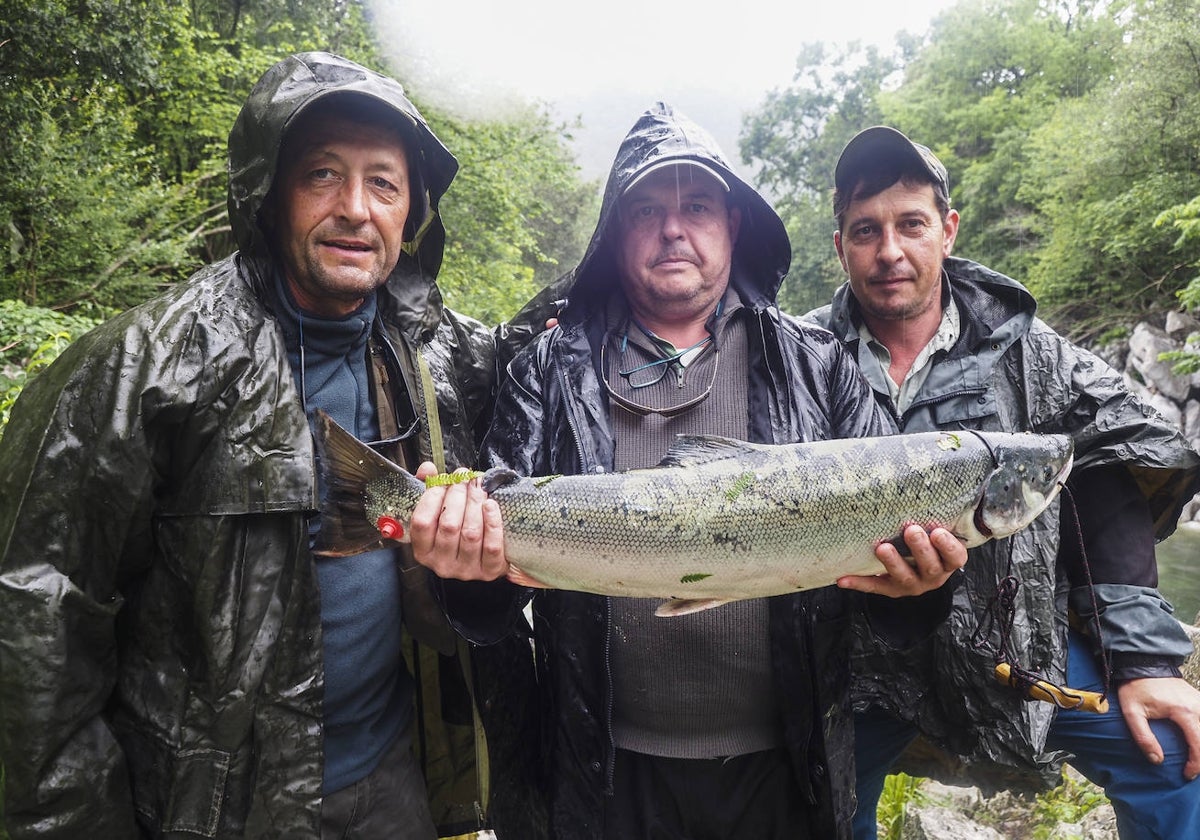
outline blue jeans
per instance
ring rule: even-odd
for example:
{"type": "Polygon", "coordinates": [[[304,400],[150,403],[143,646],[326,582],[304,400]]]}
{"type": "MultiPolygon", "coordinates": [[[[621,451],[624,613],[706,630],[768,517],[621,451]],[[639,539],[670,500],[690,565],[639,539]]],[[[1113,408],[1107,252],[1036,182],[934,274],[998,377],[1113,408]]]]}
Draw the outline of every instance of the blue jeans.
{"type": "MultiPolygon", "coordinates": [[[[1082,711],[1059,711],[1050,729],[1046,749],[1072,752],[1071,765],[1104,790],[1116,813],[1119,836],[1124,840],[1179,840],[1200,836],[1200,778],[1185,782],[1182,771],[1187,759],[1187,745],[1178,728],[1169,721],[1151,721],[1151,726],[1164,751],[1164,763],[1152,766],[1132,740],[1114,692],[1108,696],[1110,707],[1105,715],[1082,711]]],[[[874,708],[855,716],[856,791],[859,805],[853,821],[854,840],[877,840],[876,811],[887,773],[917,734],[914,727],[874,708]]],[[[1086,639],[1073,631],[1069,633],[1068,684],[1074,688],[1103,692],[1103,679],[1086,639]]]]}

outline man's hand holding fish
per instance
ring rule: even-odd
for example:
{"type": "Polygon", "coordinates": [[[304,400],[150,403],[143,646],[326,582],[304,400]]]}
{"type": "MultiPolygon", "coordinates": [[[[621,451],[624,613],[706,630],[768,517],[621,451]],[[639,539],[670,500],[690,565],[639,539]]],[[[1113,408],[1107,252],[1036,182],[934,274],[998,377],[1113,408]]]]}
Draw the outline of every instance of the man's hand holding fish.
{"type": "MultiPolygon", "coordinates": [[[[478,479],[432,486],[423,495],[412,512],[411,536],[415,557],[442,578],[464,580],[494,580],[508,575],[509,565],[505,555],[503,525],[499,506],[486,495],[478,479]]],[[[423,481],[436,474],[436,467],[430,462],[425,462],[417,470],[416,477],[423,481]]]]}

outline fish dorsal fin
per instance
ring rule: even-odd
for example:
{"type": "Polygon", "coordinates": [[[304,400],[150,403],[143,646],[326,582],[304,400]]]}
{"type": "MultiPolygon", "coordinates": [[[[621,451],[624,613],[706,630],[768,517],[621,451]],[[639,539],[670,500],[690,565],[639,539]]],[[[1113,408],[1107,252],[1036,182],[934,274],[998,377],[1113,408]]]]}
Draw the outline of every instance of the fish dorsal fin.
{"type": "Polygon", "coordinates": [[[719,436],[709,435],[678,435],[665,457],[657,466],[662,467],[694,467],[704,464],[743,456],[750,452],[760,451],[764,446],[719,436]]]}
{"type": "Polygon", "coordinates": [[[521,477],[514,471],[505,467],[495,467],[487,471],[483,476],[481,480],[481,485],[485,492],[491,494],[497,489],[520,481],[521,477]]]}

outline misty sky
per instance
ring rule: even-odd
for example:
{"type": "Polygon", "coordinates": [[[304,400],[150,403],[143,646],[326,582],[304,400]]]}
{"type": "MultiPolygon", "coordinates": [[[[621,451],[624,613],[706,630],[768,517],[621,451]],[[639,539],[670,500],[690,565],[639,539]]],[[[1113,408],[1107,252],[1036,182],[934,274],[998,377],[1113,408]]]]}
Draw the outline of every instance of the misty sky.
{"type": "Polygon", "coordinates": [[[500,113],[510,96],[549,102],[562,118],[582,117],[583,128],[576,143],[585,171],[605,170],[617,143],[642,110],[657,99],[668,101],[711,130],[732,160],[736,160],[736,134],[742,114],[758,106],[767,91],[789,85],[801,45],[813,41],[843,43],[854,40],[888,46],[899,31],[923,32],[934,15],[957,0],[800,0],[790,3],[785,0],[696,0],[684,6],[629,0],[578,3],[567,0],[424,0],[368,0],[398,78],[423,100],[468,116],[500,113]]]}

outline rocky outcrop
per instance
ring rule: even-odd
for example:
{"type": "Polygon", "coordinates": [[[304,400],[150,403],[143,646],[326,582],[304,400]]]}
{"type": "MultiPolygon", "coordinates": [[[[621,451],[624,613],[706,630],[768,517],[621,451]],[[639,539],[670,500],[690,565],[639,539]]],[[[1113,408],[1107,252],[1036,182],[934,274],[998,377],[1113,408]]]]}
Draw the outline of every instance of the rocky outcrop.
{"type": "Polygon", "coordinates": [[[1113,809],[1093,785],[1067,766],[1063,788],[1054,804],[1043,798],[1040,803],[1030,794],[1019,794],[1003,791],[991,797],[983,797],[976,789],[950,787],[929,781],[921,785],[919,799],[906,808],[899,836],[892,840],[1027,840],[1038,835],[1053,840],[1118,840],[1113,809]]]}
{"type": "MultiPolygon", "coordinates": [[[[1172,372],[1172,363],[1160,358],[1163,353],[1184,349],[1190,335],[1200,335],[1200,320],[1180,312],[1170,312],[1161,326],[1143,322],[1137,324],[1126,343],[1109,345],[1098,350],[1099,355],[1123,373],[1128,387],[1144,399],[1165,417],[1179,426],[1194,448],[1200,451],[1200,373],[1180,375],[1172,372]]],[[[1200,493],[1183,510],[1180,521],[1200,526],[1200,493]]]]}

